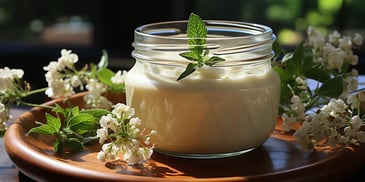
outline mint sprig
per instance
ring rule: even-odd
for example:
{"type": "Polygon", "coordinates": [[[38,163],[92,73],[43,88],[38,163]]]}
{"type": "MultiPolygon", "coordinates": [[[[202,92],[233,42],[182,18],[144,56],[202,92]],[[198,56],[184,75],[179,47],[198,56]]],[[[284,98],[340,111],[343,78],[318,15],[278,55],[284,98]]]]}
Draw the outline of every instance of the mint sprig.
{"type": "Polygon", "coordinates": [[[177,79],[178,81],[193,73],[195,71],[205,65],[209,66],[213,66],[215,64],[219,62],[225,61],[225,59],[220,57],[216,56],[209,57],[209,51],[207,48],[206,43],[207,33],[207,29],[202,19],[197,15],[191,12],[187,26],[187,31],[188,43],[190,51],[181,53],[179,55],[185,58],[194,62],[189,63],[184,71],[180,75],[177,79]]]}
{"type": "Polygon", "coordinates": [[[96,140],[95,133],[99,123],[100,118],[104,115],[108,114],[109,111],[101,109],[94,109],[82,110],[80,111],[78,106],[64,108],[57,104],[52,111],[56,113],[56,115],[52,115],[48,113],[45,114],[46,119],[46,123],[40,123],[36,122],[41,125],[40,126],[32,128],[28,131],[27,136],[31,133],[39,133],[39,134],[55,136],[56,138],[54,145],[54,149],[56,153],[62,153],[66,148],[71,151],[77,151],[83,149],[84,145],[92,141],[96,140]]]}

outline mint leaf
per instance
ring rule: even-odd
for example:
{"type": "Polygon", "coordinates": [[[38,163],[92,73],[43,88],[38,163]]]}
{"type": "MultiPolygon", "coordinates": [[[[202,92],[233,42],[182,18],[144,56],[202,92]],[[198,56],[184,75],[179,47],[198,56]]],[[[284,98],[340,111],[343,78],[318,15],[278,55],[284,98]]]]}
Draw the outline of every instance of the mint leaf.
{"type": "Polygon", "coordinates": [[[62,141],[58,138],[57,138],[54,144],[54,149],[56,153],[61,153],[63,150],[63,145],[62,141]]]}
{"type": "Polygon", "coordinates": [[[210,58],[206,61],[206,65],[211,66],[212,66],[217,63],[225,61],[226,60],[222,58],[217,56],[214,56],[210,58]]]}
{"type": "Polygon", "coordinates": [[[97,119],[95,120],[99,120],[103,115],[106,115],[110,113],[110,111],[103,109],[86,109],[88,110],[84,110],[80,111],[80,114],[84,114],[83,113],[92,115],[93,116],[97,119]]]}
{"type": "Polygon", "coordinates": [[[36,127],[32,128],[28,131],[27,135],[31,133],[38,133],[46,135],[53,135],[59,133],[61,127],[61,123],[60,119],[55,117],[48,113],[45,113],[46,118],[47,122],[47,124],[41,124],[41,126],[36,127]]]}
{"type": "Polygon", "coordinates": [[[191,13],[189,19],[189,21],[187,25],[187,36],[189,37],[188,42],[189,45],[203,45],[206,43],[207,31],[207,30],[203,21],[199,16],[193,13],[191,13]]]}
{"type": "Polygon", "coordinates": [[[191,63],[189,63],[187,67],[183,73],[177,78],[177,82],[178,81],[184,78],[194,72],[197,68],[197,64],[191,63]]]}
{"type": "Polygon", "coordinates": [[[66,143],[64,143],[67,148],[72,151],[76,151],[80,150],[84,148],[84,146],[80,141],[79,139],[75,138],[69,138],[69,139],[64,142],[66,143]]]}
{"type": "Polygon", "coordinates": [[[31,133],[37,133],[47,135],[51,135],[55,134],[55,133],[52,127],[48,125],[40,125],[42,126],[35,127],[30,129],[27,134],[28,136],[31,133]]]}
{"type": "Polygon", "coordinates": [[[198,61],[201,59],[199,55],[200,54],[197,54],[193,52],[182,52],[184,53],[180,53],[179,55],[189,60],[198,61]]]}
{"type": "Polygon", "coordinates": [[[213,56],[209,58],[209,51],[206,47],[207,29],[202,19],[197,15],[191,12],[187,26],[187,34],[188,40],[187,42],[189,46],[190,51],[181,53],[179,55],[187,59],[197,63],[189,63],[183,72],[179,76],[176,81],[178,81],[186,77],[191,74],[199,68],[205,65],[209,66],[213,66],[215,64],[220,62],[225,61],[225,59],[217,56],[213,56]]]}

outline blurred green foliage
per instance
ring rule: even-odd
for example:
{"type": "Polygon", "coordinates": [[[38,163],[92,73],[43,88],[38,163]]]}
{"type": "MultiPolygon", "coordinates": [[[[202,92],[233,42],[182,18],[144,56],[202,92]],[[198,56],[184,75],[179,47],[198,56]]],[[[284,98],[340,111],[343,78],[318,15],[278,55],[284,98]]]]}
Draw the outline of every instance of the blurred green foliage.
{"type": "Polygon", "coordinates": [[[341,32],[346,31],[356,31],[364,34],[365,24],[361,22],[365,16],[365,0],[259,0],[255,1],[251,0],[228,0],[222,3],[222,1],[208,0],[198,0],[196,8],[199,15],[205,19],[223,19],[227,18],[232,19],[233,16],[236,20],[264,24],[270,26],[275,31],[279,38],[280,44],[297,44],[301,39],[308,26],[314,26],[326,33],[331,30],[337,30],[341,32]]]}

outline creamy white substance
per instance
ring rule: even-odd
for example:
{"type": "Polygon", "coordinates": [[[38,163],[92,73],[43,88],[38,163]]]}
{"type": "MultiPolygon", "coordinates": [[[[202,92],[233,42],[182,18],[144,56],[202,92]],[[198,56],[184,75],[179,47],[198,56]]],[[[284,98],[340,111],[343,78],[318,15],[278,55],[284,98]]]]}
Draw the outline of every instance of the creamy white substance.
{"type": "Polygon", "coordinates": [[[142,127],[157,130],[157,136],[151,141],[157,144],[156,148],[160,150],[177,153],[204,154],[224,153],[241,151],[257,147],[266,141],[273,131],[276,124],[280,94],[280,79],[274,71],[263,66],[257,66],[253,69],[240,67],[230,68],[209,68],[200,70],[180,81],[175,81],[182,70],[176,70],[172,67],[152,67],[148,64],[137,63],[126,75],[126,90],[127,104],[136,109],[136,114],[142,121],[142,127]]]}

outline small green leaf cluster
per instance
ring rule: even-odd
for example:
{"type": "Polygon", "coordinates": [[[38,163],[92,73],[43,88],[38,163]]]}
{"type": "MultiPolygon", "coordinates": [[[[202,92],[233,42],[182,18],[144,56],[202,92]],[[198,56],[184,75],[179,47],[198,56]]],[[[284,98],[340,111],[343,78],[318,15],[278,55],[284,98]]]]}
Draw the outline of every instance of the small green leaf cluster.
{"type": "Polygon", "coordinates": [[[98,127],[100,118],[104,115],[111,112],[106,110],[100,109],[94,109],[80,110],[78,106],[72,107],[62,107],[56,103],[56,106],[52,109],[53,115],[49,113],[45,113],[46,123],[37,122],[40,126],[32,128],[28,131],[27,136],[31,133],[36,133],[55,136],[54,149],[56,153],[63,153],[66,149],[70,151],[77,151],[83,149],[85,144],[89,143],[96,140],[95,134],[98,127]]]}
{"type": "Polygon", "coordinates": [[[113,92],[125,92],[125,86],[126,85],[122,84],[113,83],[111,78],[115,76],[116,73],[112,70],[108,68],[109,60],[108,62],[109,58],[108,53],[104,50],[101,58],[97,65],[92,64],[90,73],[91,73],[90,77],[92,78],[96,78],[97,79],[107,86],[108,86],[108,91],[113,92]]]}
{"type": "Polygon", "coordinates": [[[179,55],[193,62],[189,63],[184,71],[180,75],[177,79],[178,81],[193,73],[199,68],[205,66],[203,65],[212,66],[217,63],[225,61],[225,59],[220,57],[216,56],[209,57],[209,51],[206,46],[207,30],[203,21],[197,14],[191,13],[189,19],[187,26],[187,31],[188,43],[190,51],[181,53],[179,55]]]}
{"type": "MultiPolygon", "coordinates": [[[[290,104],[290,100],[293,95],[303,95],[303,92],[308,95],[302,100],[306,103],[306,110],[316,107],[332,98],[338,98],[343,92],[343,74],[332,70],[330,71],[321,68],[320,65],[314,63],[313,59],[312,48],[311,46],[306,46],[303,40],[296,48],[294,52],[285,52],[276,40],[273,45],[273,50],[275,51],[276,55],[273,62],[273,69],[277,72],[281,79],[281,91],[280,104],[285,107],[290,104]],[[298,88],[297,77],[302,77],[305,79],[310,79],[317,83],[317,85],[314,89],[307,86],[305,90],[298,88]]],[[[345,67],[344,70],[348,70],[345,67]]],[[[285,112],[282,109],[281,112],[285,112]]]]}

